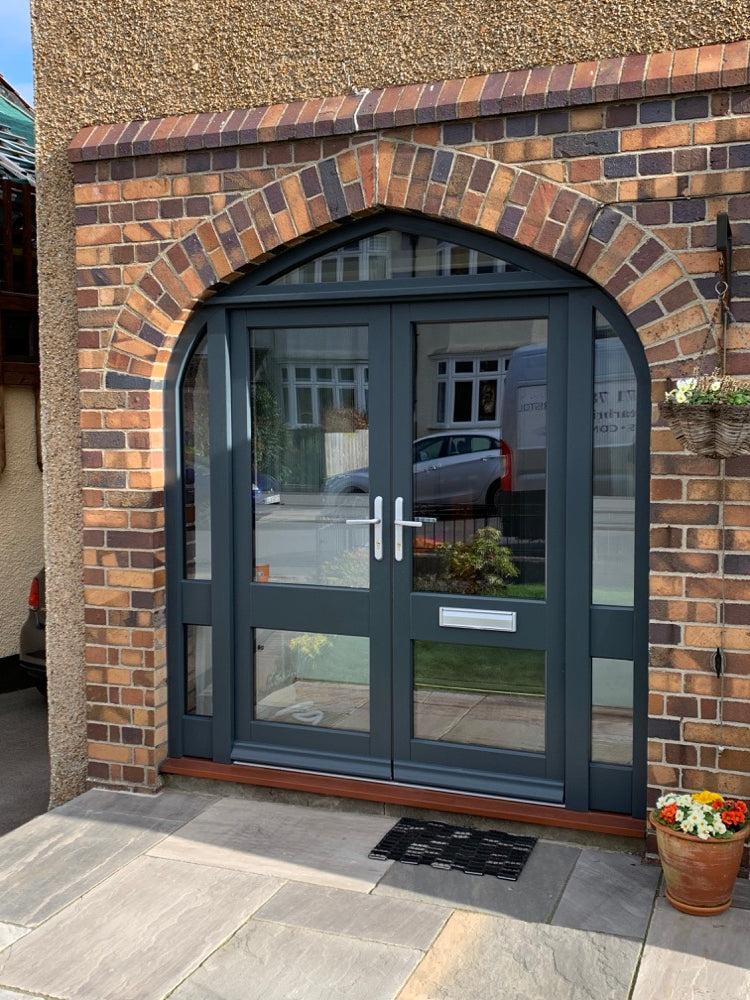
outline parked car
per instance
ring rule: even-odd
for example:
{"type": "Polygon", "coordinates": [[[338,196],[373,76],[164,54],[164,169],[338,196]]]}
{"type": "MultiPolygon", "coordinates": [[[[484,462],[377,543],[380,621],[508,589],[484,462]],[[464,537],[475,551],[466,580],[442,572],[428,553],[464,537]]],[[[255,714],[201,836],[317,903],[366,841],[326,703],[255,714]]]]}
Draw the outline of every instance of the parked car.
{"type": "MultiPolygon", "coordinates": [[[[414,508],[421,510],[443,510],[460,506],[485,507],[496,509],[504,465],[499,432],[452,431],[444,433],[428,435],[413,441],[414,508]]],[[[366,494],[370,492],[369,469],[361,468],[336,475],[326,481],[325,489],[328,494],[366,494]]]]}
{"type": "Polygon", "coordinates": [[[28,599],[29,611],[20,633],[20,665],[32,682],[42,693],[46,693],[46,653],[45,630],[45,570],[41,569],[32,580],[28,599]]]}

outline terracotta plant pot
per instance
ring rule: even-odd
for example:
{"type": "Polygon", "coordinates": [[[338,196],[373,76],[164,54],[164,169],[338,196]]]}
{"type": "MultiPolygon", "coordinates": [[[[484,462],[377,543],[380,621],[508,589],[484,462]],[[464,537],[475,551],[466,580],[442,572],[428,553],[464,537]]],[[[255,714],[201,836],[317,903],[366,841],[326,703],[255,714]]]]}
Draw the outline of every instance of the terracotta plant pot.
{"type": "Polygon", "coordinates": [[[723,912],[731,905],[732,892],[741,861],[744,843],[750,834],[750,827],[745,827],[725,839],[701,840],[695,836],[676,831],[657,822],[650,816],[650,822],[656,832],[658,849],[666,883],[666,898],[676,909],[689,914],[708,916],[723,912]]]}

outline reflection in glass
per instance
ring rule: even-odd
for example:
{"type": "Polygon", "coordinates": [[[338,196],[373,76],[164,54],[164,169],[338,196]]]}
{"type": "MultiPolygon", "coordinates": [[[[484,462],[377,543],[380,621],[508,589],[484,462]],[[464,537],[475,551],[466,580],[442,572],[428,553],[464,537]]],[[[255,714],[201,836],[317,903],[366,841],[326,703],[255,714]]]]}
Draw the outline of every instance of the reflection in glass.
{"type": "Polygon", "coordinates": [[[414,519],[427,518],[413,536],[414,586],[415,590],[543,599],[545,590],[547,320],[523,319],[417,324],[415,340],[413,507],[414,519]]]}
{"type": "Polygon", "coordinates": [[[368,329],[361,327],[316,327],[292,329],[255,329],[251,331],[251,405],[255,579],[259,582],[304,584],[368,588],[370,526],[346,524],[346,520],[370,518],[369,496],[368,329]]]}
{"type": "Polygon", "coordinates": [[[499,648],[416,640],[413,644],[414,668],[414,738],[542,753],[545,748],[545,651],[499,648]]]}
{"type": "Polygon", "coordinates": [[[520,267],[493,256],[443,240],[396,231],[386,231],[348,244],[325,254],[273,280],[270,284],[331,283],[353,281],[375,281],[487,274],[525,270],[520,267]]]}
{"type": "Polygon", "coordinates": [[[370,729],[369,686],[370,675],[368,638],[354,636],[262,629],[255,629],[255,719],[263,721],[365,732],[370,729]]]}
{"type": "Polygon", "coordinates": [[[209,396],[207,340],[204,336],[190,357],[184,374],[181,393],[182,415],[182,471],[185,538],[185,576],[190,579],[211,577],[210,524],[209,396]]]}
{"type": "Polygon", "coordinates": [[[633,761],[633,661],[593,657],[592,662],[592,729],[591,760],[597,762],[629,765],[633,761]]]}
{"type": "Polygon", "coordinates": [[[212,675],[211,626],[187,625],[185,629],[186,669],[186,686],[185,713],[206,716],[212,715],[212,675]]]}
{"type": "Polygon", "coordinates": [[[632,607],[634,581],[635,431],[637,402],[636,378],[632,365],[622,342],[601,315],[597,313],[594,365],[593,469],[593,532],[592,603],[632,607]]]}

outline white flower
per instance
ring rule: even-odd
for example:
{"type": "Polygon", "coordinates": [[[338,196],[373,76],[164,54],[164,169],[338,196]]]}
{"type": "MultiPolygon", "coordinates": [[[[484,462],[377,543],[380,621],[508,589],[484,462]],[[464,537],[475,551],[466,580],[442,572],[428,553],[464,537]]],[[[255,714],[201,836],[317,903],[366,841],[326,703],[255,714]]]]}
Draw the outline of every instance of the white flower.
{"type": "Polygon", "coordinates": [[[674,391],[673,400],[678,403],[683,403],[687,401],[686,395],[684,391],[680,389],[674,391]]]}
{"type": "Polygon", "coordinates": [[[689,377],[687,378],[682,378],[677,380],[676,384],[678,389],[683,391],[688,390],[695,389],[697,385],[697,379],[694,377],[689,377]]]}
{"type": "Polygon", "coordinates": [[[709,387],[710,391],[718,391],[721,387],[721,380],[715,379],[710,383],[709,387]]]}

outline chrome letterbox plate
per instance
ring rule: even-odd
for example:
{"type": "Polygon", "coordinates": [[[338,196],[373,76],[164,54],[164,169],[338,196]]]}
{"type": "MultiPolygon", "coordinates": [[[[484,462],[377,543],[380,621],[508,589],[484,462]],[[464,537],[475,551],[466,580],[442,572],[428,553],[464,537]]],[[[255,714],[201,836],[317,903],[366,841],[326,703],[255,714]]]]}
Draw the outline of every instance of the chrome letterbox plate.
{"type": "Polygon", "coordinates": [[[463,609],[444,607],[439,608],[439,626],[444,627],[460,628],[478,630],[491,630],[509,632],[516,632],[516,612],[502,611],[493,611],[478,609],[463,609]]]}

